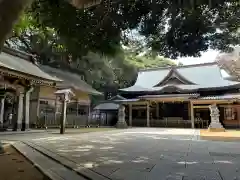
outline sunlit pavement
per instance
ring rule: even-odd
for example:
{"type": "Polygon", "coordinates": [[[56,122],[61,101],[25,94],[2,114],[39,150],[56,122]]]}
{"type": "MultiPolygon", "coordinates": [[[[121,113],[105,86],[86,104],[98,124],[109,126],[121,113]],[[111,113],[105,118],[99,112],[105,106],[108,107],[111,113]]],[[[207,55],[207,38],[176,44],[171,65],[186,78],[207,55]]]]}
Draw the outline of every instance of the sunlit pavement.
{"type": "Polygon", "coordinates": [[[5,136],[1,139],[7,139],[29,141],[61,156],[64,157],[80,166],[90,169],[110,179],[119,179],[140,180],[144,179],[153,180],[177,179],[190,180],[240,180],[240,142],[204,141],[199,139],[199,130],[187,129],[142,128],[133,128],[131,129],[117,130],[101,132],[97,132],[82,134],[73,134],[59,135],[55,133],[42,133],[5,136]]]}

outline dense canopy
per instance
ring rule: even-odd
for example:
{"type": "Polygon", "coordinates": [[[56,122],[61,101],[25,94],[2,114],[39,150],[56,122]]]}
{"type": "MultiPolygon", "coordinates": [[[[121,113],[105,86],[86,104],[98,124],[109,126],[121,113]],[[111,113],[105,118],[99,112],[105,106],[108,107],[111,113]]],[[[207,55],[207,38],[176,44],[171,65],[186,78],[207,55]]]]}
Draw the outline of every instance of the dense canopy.
{"type": "Polygon", "coordinates": [[[53,28],[56,30],[59,36],[63,38],[69,50],[77,52],[79,54],[85,54],[90,50],[96,52],[96,51],[107,54],[115,54],[119,49],[121,42],[127,44],[132,43],[125,34],[132,30],[136,30],[145,37],[145,45],[160,54],[168,57],[187,56],[198,56],[200,51],[204,51],[210,48],[224,50],[228,50],[230,45],[234,45],[239,43],[238,31],[240,22],[240,9],[238,0],[218,0],[204,1],[192,0],[188,1],[174,0],[136,0],[132,1],[126,0],[104,0],[97,6],[87,9],[76,9],[65,1],[59,0],[36,0],[32,5],[32,10],[38,20],[39,24],[53,28]]]}

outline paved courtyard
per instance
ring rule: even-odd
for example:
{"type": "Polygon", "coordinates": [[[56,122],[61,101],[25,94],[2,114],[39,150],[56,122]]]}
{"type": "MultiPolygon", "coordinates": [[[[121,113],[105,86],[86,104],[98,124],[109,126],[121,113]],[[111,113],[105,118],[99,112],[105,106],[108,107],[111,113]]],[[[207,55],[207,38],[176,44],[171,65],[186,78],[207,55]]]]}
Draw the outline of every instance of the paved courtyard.
{"type": "MultiPolygon", "coordinates": [[[[24,136],[23,140],[26,140],[60,156],[65,158],[79,166],[87,168],[103,176],[107,179],[120,180],[210,180],[240,180],[240,142],[203,141],[199,139],[199,130],[183,129],[142,128],[134,128],[132,129],[81,134],[65,135],[40,135],[40,134],[24,136]]],[[[14,138],[13,134],[10,138],[14,138]]]]}

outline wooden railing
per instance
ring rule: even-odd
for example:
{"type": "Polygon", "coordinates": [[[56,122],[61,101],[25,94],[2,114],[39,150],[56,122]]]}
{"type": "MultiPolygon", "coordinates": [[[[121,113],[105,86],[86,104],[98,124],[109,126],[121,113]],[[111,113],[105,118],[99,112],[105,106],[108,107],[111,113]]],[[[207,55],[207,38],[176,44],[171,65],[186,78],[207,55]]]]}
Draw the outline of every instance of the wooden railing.
{"type": "MultiPolygon", "coordinates": [[[[43,127],[59,127],[60,125],[60,114],[57,115],[57,118],[55,118],[55,114],[53,113],[47,113],[47,114],[40,116],[39,120],[38,121],[38,126],[43,127]]],[[[86,126],[88,123],[88,116],[86,115],[80,115],[76,116],[75,114],[67,114],[66,121],[66,127],[77,127],[86,126]]]]}
{"type": "MultiPolygon", "coordinates": [[[[180,117],[166,117],[162,119],[150,119],[150,126],[153,127],[178,127],[187,128],[191,128],[191,120],[185,120],[180,117]]],[[[146,118],[142,119],[138,118],[136,118],[132,120],[132,126],[145,127],[147,126],[147,122],[146,118]]],[[[200,121],[195,121],[195,128],[207,128],[209,125],[208,120],[198,120],[200,121]]]]}
{"type": "Polygon", "coordinates": [[[150,125],[153,127],[179,127],[190,128],[191,126],[191,120],[184,120],[180,118],[166,118],[168,117],[161,119],[151,119],[150,121],[150,125]]]}

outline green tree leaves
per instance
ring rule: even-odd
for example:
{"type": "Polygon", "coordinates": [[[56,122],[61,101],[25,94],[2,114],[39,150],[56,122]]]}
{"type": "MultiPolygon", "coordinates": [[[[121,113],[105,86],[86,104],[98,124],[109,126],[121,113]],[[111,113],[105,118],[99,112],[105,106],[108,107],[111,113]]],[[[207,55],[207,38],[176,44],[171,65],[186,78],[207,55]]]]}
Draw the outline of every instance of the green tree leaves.
{"type": "Polygon", "coordinates": [[[64,1],[58,0],[54,1],[46,0],[36,0],[32,7],[36,17],[40,24],[54,28],[62,39],[63,38],[68,49],[80,55],[84,55],[89,51],[103,53],[109,55],[113,55],[117,53],[122,42],[126,40],[126,36],[121,32],[135,30],[145,37],[145,44],[146,48],[150,48],[159,54],[167,57],[174,58],[181,56],[196,56],[200,55],[200,51],[204,51],[210,48],[224,50],[228,49],[232,45],[238,44],[239,40],[237,32],[240,22],[240,15],[239,1],[235,0],[187,1],[173,0],[139,0],[131,1],[125,0],[117,1],[103,0],[100,5],[86,10],[80,9],[76,9],[64,1]]]}

